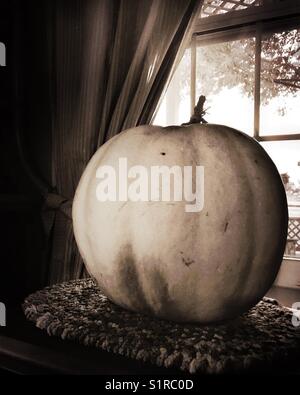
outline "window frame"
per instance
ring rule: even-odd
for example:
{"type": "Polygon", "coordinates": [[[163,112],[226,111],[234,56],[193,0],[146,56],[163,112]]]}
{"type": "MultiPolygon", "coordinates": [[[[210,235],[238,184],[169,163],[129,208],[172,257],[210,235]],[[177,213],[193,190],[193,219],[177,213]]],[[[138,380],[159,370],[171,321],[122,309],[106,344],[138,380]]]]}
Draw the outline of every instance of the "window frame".
{"type": "Polygon", "coordinates": [[[261,48],[262,38],[265,33],[269,33],[300,28],[300,1],[297,5],[294,1],[286,0],[288,1],[256,7],[251,7],[247,9],[203,18],[199,18],[194,27],[191,43],[191,114],[196,102],[196,72],[197,58],[196,54],[197,44],[222,42],[251,37],[255,37],[255,71],[254,94],[254,121],[253,136],[257,141],[262,142],[289,140],[300,140],[300,126],[299,133],[285,134],[275,134],[260,135],[260,99],[261,91],[260,87],[261,79],[261,48]]]}

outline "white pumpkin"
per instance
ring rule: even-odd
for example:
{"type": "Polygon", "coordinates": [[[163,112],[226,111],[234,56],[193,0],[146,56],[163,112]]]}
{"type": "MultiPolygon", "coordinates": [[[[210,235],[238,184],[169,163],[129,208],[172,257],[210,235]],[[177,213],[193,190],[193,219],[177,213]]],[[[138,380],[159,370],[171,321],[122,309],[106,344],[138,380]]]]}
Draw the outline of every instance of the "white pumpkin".
{"type": "Polygon", "coordinates": [[[208,323],[232,318],[246,311],[260,300],[272,285],[281,264],[287,232],[287,205],[285,191],[276,167],[263,149],[255,140],[244,134],[228,127],[210,124],[196,125],[177,127],[142,126],[122,132],[103,145],[95,154],[84,171],[75,195],[73,206],[73,217],[75,237],[87,269],[110,300],[125,308],[170,320],[208,323]],[[151,166],[204,166],[204,204],[200,211],[186,212],[186,201],[99,201],[96,196],[100,181],[96,176],[98,168],[105,165],[113,166],[117,171],[120,158],[127,158],[129,168],[140,164],[150,171],[151,166]]]}

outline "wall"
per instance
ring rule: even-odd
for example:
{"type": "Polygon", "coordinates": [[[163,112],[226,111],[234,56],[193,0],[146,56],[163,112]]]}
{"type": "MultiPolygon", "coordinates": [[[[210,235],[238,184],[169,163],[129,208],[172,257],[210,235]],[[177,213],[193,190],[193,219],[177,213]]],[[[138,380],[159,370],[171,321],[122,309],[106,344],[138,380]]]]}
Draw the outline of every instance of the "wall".
{"type": "Polygon", "coordinates": [[[274,285],[279,286],[296,289],[300,289],[300,260],[297,260],[289,258],[284,258],[279,272],[275,281],[274,285]]]}

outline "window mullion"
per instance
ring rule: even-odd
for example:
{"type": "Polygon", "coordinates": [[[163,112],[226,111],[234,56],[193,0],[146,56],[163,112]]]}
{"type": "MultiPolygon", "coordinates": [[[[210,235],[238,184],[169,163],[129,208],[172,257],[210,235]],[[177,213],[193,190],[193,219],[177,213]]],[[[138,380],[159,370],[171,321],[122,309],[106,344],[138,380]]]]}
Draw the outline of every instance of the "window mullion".
{"type": "Polygon", "coordinates": [[[196,104],[196,37],[194,36],[192,37],[191,48],[191,82],[190,101],[190,107],[191,115],[193,114],[194,108],[196,104]]]}
{"type": "Polygon", "coordinates": [[[260,82],[261,76],[261,46],[262,32],[261,25],[257,24],[256,34],[255,41],[255,75],[254,98],[254,137],[257,138],[259,137],[260,119],[260,94],[261,94],[260,90],[261,86],[260,82]]]}

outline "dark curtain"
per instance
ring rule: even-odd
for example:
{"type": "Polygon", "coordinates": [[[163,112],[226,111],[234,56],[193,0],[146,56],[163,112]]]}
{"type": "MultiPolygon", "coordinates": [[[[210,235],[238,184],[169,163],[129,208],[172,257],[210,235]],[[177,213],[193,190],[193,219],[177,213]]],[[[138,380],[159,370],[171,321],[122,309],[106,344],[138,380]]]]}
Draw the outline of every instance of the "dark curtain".
{"type": "MultiPolygon", "coordinates": [[[[31,102],[26,116],[36,118],[27,122],[35,128],[43,127],[35,142],[47,135],[51,141],[40,158],[40,164],[47,162],[48,174],[43,176],[48,187],[45,197],[43,217],[48,238],[49,252],[46,276],[49,284],[84,276],[84,268],[74,240],[70,216],[72,199],[81,175],[87,163],[97,148],[113,136],[125,129],[150,122],[160,97],[190,35],[192,22],[198,14],[201,0],[56,0],[51,1],[27,3],[27,14],[31,23],[29,36],[33,50],[40,55],[33,57],[36,66],[30,69],[31,81],[35,81],[29,95],[31,102]]],[[[37,161],[31,163],[36,172],[42,173],[37,161]]]]}

